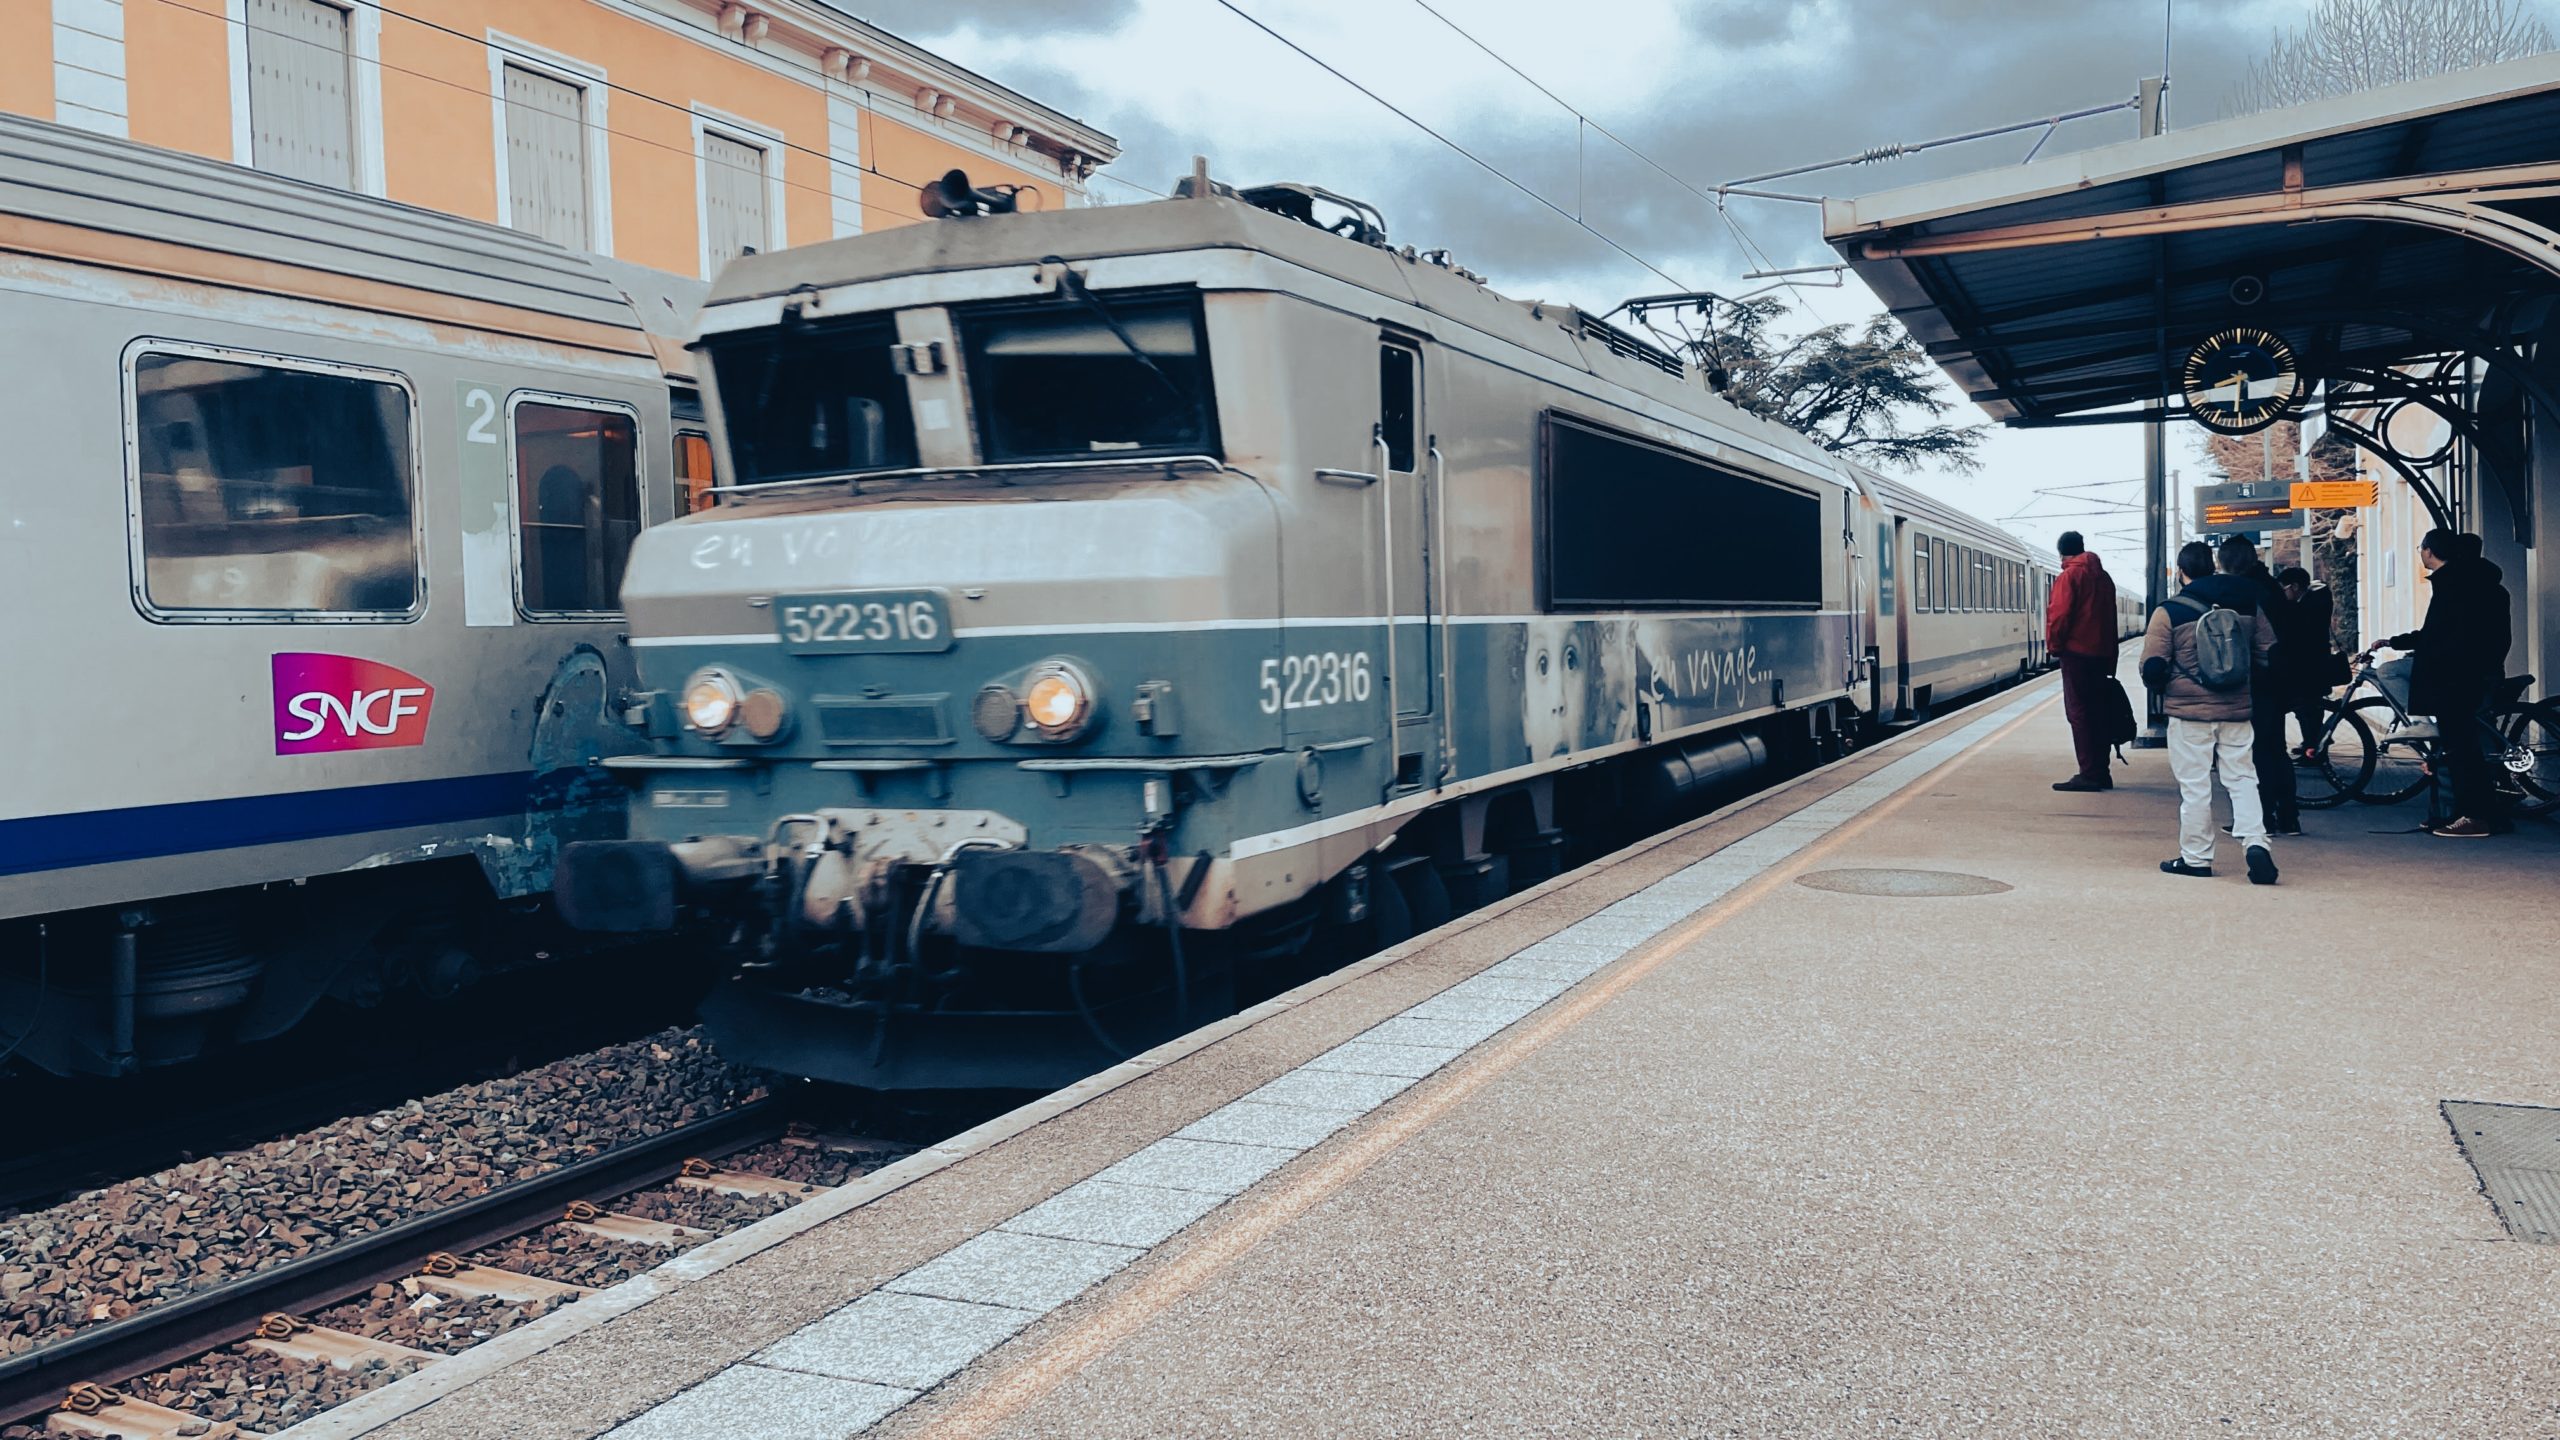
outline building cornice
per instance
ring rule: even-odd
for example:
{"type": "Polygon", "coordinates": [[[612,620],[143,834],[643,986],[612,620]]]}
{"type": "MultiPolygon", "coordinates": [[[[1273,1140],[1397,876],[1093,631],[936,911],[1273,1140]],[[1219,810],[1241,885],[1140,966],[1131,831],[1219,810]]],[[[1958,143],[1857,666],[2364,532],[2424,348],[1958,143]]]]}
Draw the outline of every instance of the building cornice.
{"type": "Polygon", "coordinates": [[[700,33],[706,41],[722,41],[769,67],[779,66],[835,93],[861,92],[876,107],[904,107],[915,114],[902,122],[1008,165],[1055,171],[1074,189],[1120,153],[1116,138],[816,0],[606,0],[617,8],[646,11],[700,33]]]}

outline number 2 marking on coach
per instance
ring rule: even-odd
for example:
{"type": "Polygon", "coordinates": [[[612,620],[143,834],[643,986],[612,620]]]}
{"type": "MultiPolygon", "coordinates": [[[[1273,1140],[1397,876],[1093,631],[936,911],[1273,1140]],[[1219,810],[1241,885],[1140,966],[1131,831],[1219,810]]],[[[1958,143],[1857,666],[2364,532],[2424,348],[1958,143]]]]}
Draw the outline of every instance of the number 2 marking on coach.
{"type": "Polygon", "coordinates": [[[464,393],[464,405],[474,413],[465,431],[465,440],[471,443],[496,444],[500,441],[493,427],[498,411],[497,403],[492,393],[485,389],[474,388],[464,393]]]}
{"type": "Polygon", "coordinates": [[[1371,656],[1365,652],[1322,652],[1263,659],[1260,670],[1260,711],[1267,714],[1324,707],[1347,702],[1355,703],[1367,701],[1372,693],[1371,656]]]}

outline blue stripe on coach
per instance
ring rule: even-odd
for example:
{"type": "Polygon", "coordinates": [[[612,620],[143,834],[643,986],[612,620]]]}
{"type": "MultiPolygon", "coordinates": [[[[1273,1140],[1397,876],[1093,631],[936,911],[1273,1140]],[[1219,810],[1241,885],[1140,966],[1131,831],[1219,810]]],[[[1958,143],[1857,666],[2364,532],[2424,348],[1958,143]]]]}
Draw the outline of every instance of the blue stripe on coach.
{"type": "Polygon", "coordinates": [[[422,826],[524,813],[534,773],[527,771],[0,820],[0,876],[422,826]]]}

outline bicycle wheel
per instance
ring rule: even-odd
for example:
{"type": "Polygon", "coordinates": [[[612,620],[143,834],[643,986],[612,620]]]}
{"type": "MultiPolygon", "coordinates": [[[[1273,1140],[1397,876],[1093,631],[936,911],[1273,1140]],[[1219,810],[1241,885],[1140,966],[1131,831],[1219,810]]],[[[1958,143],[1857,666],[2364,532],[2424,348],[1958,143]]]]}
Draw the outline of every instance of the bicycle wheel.
{"type": "Polygon", "coordinates": [[[2370,696],[2354,703],[2349,709],[2360,713],[2374,741],[2375,768],[2367,784],[2354,795],[2361,802],[2378,805],[2395,805],[2406,801],[2423,792],[2428,783],[2426,747],[2422,742],[2393,741],[2388,738],[2396,717],[2390,701],[2380,696],[2370,696]]]}
{"type": "Polygon", "coordinates": [[[2320,727],[2305,739],[2304,746],[2288,750],[2293,762],[2298,805],[2308,809],[2336,808],[2360,793],[2373,777],[2376,761],[2376,742],[2365,720],[2351,709],[2335,708],[2325,711],[2320,727]],[[2317,758],[2303,759],[2305,748],[2317,758]]]}
{"type": "Polygon", "coordinates": [[[2502,786],[2511,786],[2510,803],[2518,815],[2540,816],[2560,807],[2560,713],[2547,704],[2529,704],[2495,716],[2498,732],[2505,743],[2503,753],[2497,756],[2502,786]]]}

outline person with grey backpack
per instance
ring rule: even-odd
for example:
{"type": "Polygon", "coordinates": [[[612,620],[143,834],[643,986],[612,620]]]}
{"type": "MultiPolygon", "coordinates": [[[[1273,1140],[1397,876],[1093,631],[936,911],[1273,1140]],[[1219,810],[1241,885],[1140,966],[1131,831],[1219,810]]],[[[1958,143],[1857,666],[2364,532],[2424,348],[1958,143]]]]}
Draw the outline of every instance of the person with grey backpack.
{"type": "Polygon", "coordinates": [[[2168,720],[2169,759],[2180,791],[2180,855],[2159,867],[2166,874],[2209,878],[2215,849],[2212,796],[2216,771],[2232,803],[2232,833],[2242,843],[2252,884],[2273,884],[2279,875],[2267,837],[2253,757],[2252,671],[2265,669],[2275,643],[2274,627],[2264,613],[2257,587],[2241,576],[2216,574],[2213,550],[2200,541],[2181,548],[2177,562],[2185,587],[2151,615],[2144,641],[2140,673],[2146,687],[2162,694],[2168,720]]]}

